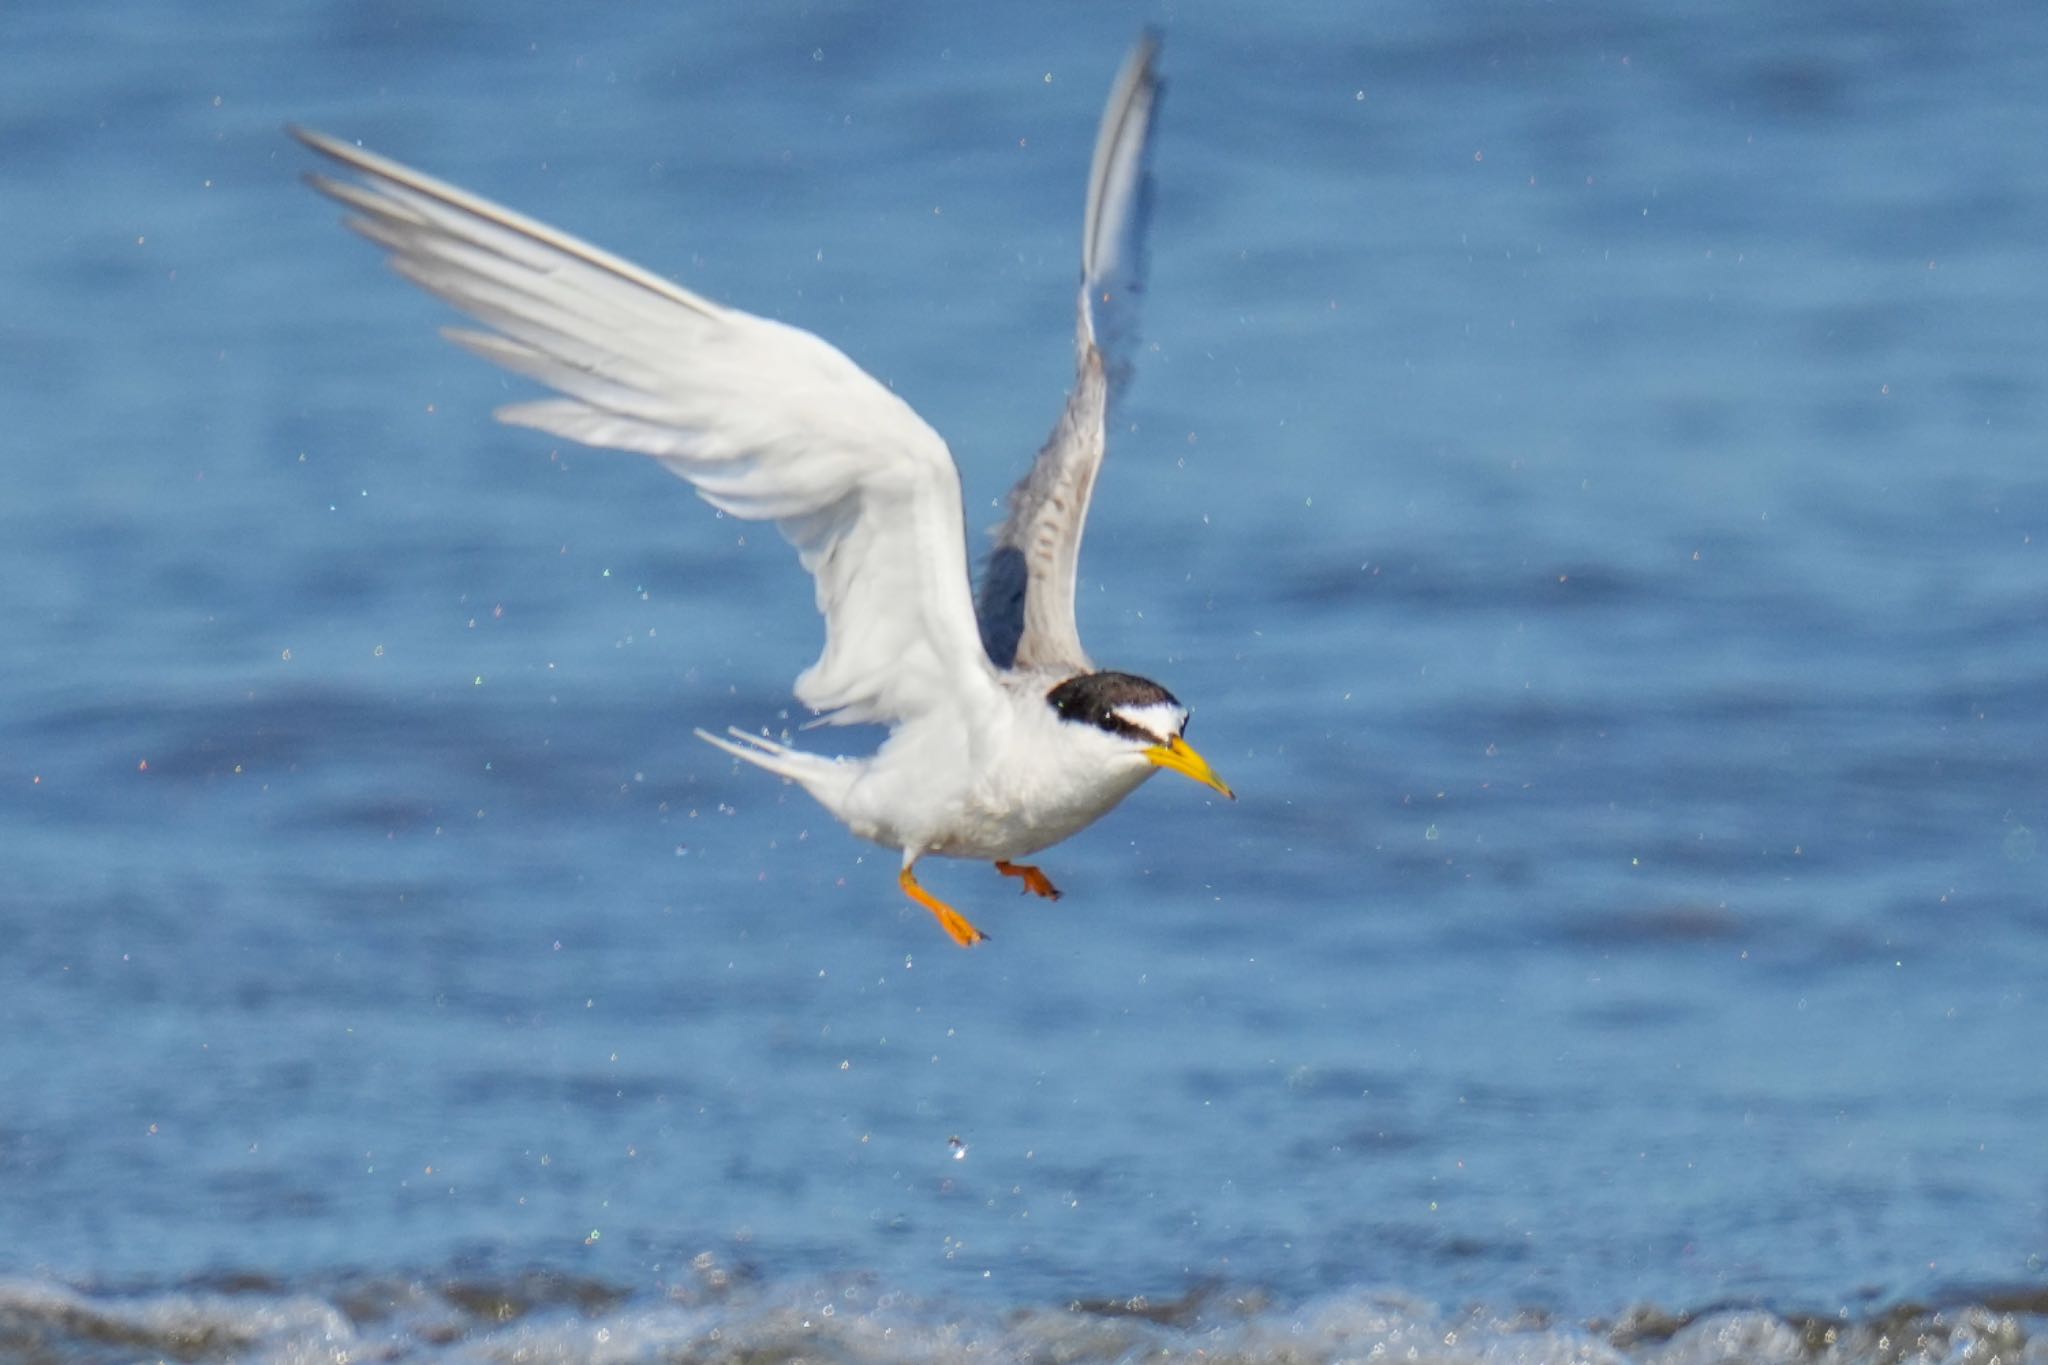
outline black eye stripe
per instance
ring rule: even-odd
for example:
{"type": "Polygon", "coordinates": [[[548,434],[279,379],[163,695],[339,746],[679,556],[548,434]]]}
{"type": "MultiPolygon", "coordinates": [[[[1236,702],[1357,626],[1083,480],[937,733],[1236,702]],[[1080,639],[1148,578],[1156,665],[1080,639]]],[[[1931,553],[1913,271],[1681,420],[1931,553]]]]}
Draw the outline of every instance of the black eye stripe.
{"type": "Polygon", "coordinates": [[[1149,740],[1155,737],[1118,714],[1118,709],[1165,705],[1180,708],[1180,704],[1168,690],[1149,680],[1125,673],[1101,672],[1069,678],[1047,692],[1047,701],[1062,719],[1093,725],[1115,735],[1134,740],[1149,740]]]}

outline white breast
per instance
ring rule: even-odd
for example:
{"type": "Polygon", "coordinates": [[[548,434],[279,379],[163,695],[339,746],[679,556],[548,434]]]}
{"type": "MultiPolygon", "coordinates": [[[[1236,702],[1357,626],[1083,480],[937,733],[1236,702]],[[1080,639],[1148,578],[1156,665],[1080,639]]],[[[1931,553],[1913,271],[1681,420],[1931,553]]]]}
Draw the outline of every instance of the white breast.
{"type": "Polygon", "coordinates": [[[888,847],[977,860],[1018,859],[1070,837],[1113,808],[1159,769],[1128,743],[1086,724],[1062,721],[1045,701],[1046,681],[1029,675],[1007,675],[1000,721],[980,731],[971,754],[959,728],[941,723],[916,723],[899,728],[870,762],[837,814],[858,834],[888,847]]]}

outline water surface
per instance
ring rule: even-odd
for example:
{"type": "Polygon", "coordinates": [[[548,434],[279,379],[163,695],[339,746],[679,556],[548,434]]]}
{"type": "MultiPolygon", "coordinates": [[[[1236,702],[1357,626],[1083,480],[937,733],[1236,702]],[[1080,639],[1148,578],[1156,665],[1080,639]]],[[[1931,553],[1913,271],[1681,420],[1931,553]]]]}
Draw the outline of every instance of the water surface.
{"type": "Polygon", "coordinates": [[[1161,1350],[1260,1360],[1414,1349],[1448,1358],[1775,1358],[1887,1356],[1902,1325],[1928,1354],[2038,1351],[2044,1277],[2048,786],[2048,474],[2042,465],[2048,42],[2023,7],[1264,6],[1255,17],[1125,7],[1057,14],[771,6],[731,12],[311,5],[257,12],[119,5],[16,15],[4,89],[0,373],[12,449],[0,520],[0,832],[0,1349],[49,1357],[694,1358],[1105,1358],[1161,1350]],[[487,412],[525,391],[434,337],[446,314],[389,275],[308,191],[287,119],[346,135],[590,237],[718,298],[823,333],[912,402],[954,445],[977,527],[1042,438],[1064,392],[1081,195],[1095,118],[1123,48],[1147,20],[1168,30],[1146,345],[1088,534],[1082,628],[1102,662],[1159,678],[1195,707],[1194,739],[1244,799],[1162,781],[1042,861],[1069,896],[1043,906],[980,866],[933,864],[927,881],[995,936],[962,954],[895,892],[893,866],[791,792],[692,741],[691,726],[795,724],[788,684],[819,644],[807,584],[773,534],[714,517],[657,467],[494,426],[487,412]]]}

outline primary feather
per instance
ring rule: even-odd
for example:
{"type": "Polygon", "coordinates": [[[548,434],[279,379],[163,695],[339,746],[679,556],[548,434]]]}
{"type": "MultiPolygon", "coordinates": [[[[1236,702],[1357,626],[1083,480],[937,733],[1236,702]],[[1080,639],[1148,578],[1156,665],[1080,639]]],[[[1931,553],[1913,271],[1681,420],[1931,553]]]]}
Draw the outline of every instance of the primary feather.
{"type": "Polygon", "coordinates": [[[1157,36],[1148,33],[1128,57],[1112,89],[1098,134],[1084,215],[1082,277],[1077,308],[1076,382],[1058,423],[1029,471],[1010,492],[1006,517],[997,529],[976,602],[985,650],[998,667],[1087,671],[1094,666],[1081,644],[1074,610],[1079,552],[1092,493],[1105,451],[1110,401],[1131,370],[1128,348],[1135,338],[1136,306],[1143,287],[1143,239],[1150,197],[1148,159],[1160,85],[1156,74],[1157,36]]]}
{"type": "Polygon", "coordinates": [[[975,717],[997,704],[997,676],[980,642],[969,586],[959,478],[946,444],[911,408],[832,346],[808,332],[713,303],[622,259],[486,200],[326,135],[295,127],[299,140],[364,178],[358,184],[312,175],[310,183],[354,211],[348,225],[389,250],[396,270],[483,324],[487,331],[451,329],[447,335],[473,352],[554,389],[561,397],[500,408],[499,419],[579,442],[648,454],[691,483],[706,500],[737,518],[774,521],[812,575],[827,634],[822,655],[796,682],[797,699],[833,721],[899,724],[948,708],[975,717]]]}

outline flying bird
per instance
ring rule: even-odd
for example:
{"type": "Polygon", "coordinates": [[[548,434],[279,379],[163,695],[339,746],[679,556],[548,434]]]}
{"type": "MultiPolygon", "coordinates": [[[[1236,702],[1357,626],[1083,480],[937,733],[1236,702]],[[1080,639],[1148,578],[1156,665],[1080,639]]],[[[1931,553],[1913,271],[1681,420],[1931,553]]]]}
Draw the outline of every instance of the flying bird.
{"type": "Polygon", "coordinates": [[[565,233],[334,137],[294,126],[293,135],[358,178],[308,175],[310,185],[348,208],[347,227],[385,248],[396,271],[483,325],[443,330],[453,342],[560,395],[498,408],[497,419],[573,441],[653,456],[729,516],[774,522],[813,578],[826,635],[822,656],[795,681],[794,695],[826,724],[881,723],[890,733],[870,757],[824,757],[733,728],[728,736],[694,733],[730,755],[797,783],[856,835],[901,853],[900,887],[964,947],[987,936],[919,883],[914,870],[926,855],[987,861],[1039,897],[1061,894],[1040,868],[1020,861],[1086,828],[1162,768],[1233,795],[1184,736],[1190,711],[1164,687],[1140,676],[1097,668],[1079,641],[1074,605],[1079,544],[1105,447],[1110,398],[1126,373],[1141,272],[1158,41],[1148,33],[1127,57],[1113,86],[1095,147],[1084,216],[1074,386],[1049,440],[1012,492],[977,594],[970,581],[960,478],[945,441],[902,400],[813,333],[723,306],[565,233]]]}

